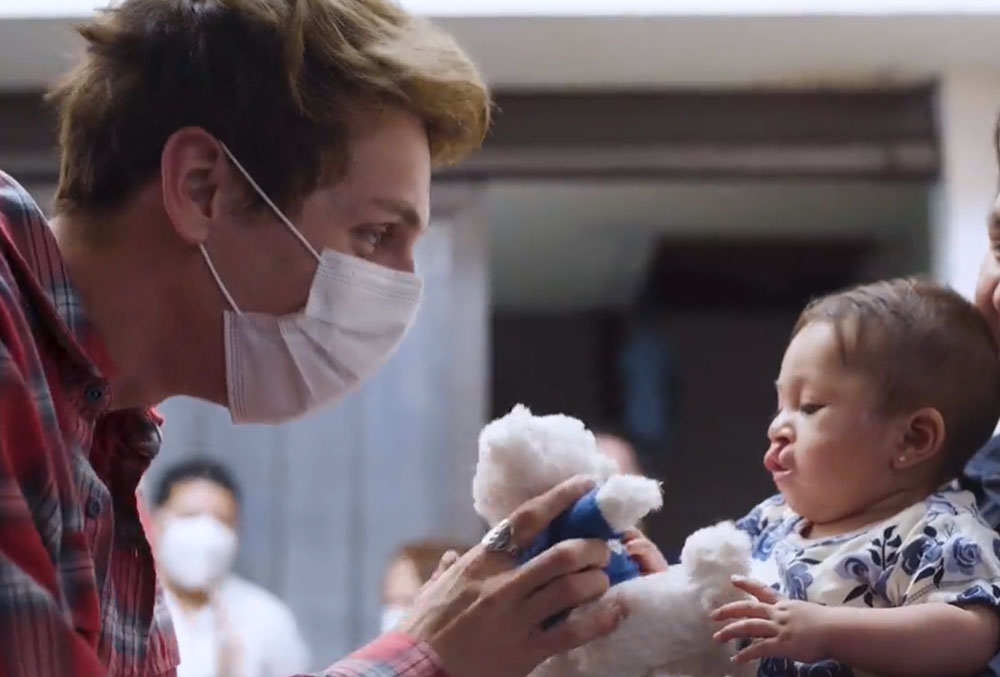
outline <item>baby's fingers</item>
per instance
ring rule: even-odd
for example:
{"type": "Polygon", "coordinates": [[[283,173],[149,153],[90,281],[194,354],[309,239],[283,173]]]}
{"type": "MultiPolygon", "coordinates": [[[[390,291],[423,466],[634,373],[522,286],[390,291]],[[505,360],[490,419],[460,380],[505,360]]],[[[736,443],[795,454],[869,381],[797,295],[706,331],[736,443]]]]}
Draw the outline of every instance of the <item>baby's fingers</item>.
{"type": "Polygon", "coordinates": [[[743,600],[727,604],[715,610],[711,615],[711,619],[715,621],[727,621],[747,618],[770,619],[772,606],[754,600],[743,600]]]}
{"type": "Polygon", "coordinates": [[[636,561],[644,575],[666,571],[670,565],[657,547],[637,530],[629,530],[623,539],[626,553],[636,561]]]}
{"type": "Polygon", "coordinates": [[[762,602],[769,604],[777,603],[781,598],[779,594],[772,588],[757,580],[740,576],[733,576],[731,580],[733,585],[737,588],[753,596],[762,602]]]}
{"type": "Polygon", "coordinates": [[[763,639],[775,637],[779,634],[776,624],[770,620],[753,618],[736,621],[726,626],[714,634],[713,638],[721,644],[736,639],[763,639]]]}
{"type": "Polygon", "coordinates": [[[778,641],[773,639],[764,639],[753,643],[736,653],[731,660],[737,664],[743,664],[766,657],[775,657],[781,655],[778,641]]]}

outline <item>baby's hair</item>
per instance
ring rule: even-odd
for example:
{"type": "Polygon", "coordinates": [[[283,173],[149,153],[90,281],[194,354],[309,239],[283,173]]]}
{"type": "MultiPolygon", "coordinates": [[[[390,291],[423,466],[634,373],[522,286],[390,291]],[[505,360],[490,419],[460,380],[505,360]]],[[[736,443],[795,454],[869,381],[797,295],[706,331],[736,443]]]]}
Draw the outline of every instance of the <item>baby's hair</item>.
{"type": "Polygon", "coordinates": [[[822,297],[811,302],[801,314],[793,331],[793,337],[809,324],[825,320],[834,326],[843,364],[872,375],[882,388],[880,400],[883,414],[896,414],[931,406],[939,411],[945,423],[944,460],[942,471],[947,479],[958,476],[968,461],[991,436],[1000,417],[1000,350],[987,322],[971,303],[949,288],[919,278],[902,278],[858,286],[822,297]]]}

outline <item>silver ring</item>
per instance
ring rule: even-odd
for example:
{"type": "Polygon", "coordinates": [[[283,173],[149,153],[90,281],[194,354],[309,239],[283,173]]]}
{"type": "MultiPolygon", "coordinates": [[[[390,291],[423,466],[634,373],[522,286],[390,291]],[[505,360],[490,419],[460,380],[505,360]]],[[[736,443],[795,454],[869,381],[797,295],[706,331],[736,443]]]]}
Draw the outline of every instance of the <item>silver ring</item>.
{"type": "Polygon", "coordinates": [[[503,519],[492,528],[483,538],[481,542],[487,552],[502,553],[506,554],[514,558],[518,556],[519,550],[514,542],[512,525],[508,519],[503,519]]]}

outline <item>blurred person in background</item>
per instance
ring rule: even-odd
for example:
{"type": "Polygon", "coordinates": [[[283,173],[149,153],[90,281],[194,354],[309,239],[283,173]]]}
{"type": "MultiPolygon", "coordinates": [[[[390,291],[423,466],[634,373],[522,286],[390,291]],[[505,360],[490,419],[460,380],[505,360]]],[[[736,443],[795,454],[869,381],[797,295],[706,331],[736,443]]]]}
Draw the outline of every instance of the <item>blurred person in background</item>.
{"type": "MultiPolygon", "coordinates": [[[[636,444],[631,441],[630,437],[619,428],[611,424],[595,424],[591,429],[596,438],[598,450],[614,460],[623,474],[643,475],[645,471],[636,448],[636,444]]],[[[639,522],[634,529],[627,531],[622,540],[628,554],[637,560],[643,573],[653,573],[667,569],[668,560],[659,549],[642,534],[646,529],[647,524],[645,519],[639,522]]]]}
{"type": "Polygon", "coordinates": [[[411,612],[420,591],[435,575],[455,562],[468,548],[454,544],[432,541],[421,541],[403,545],[391,558],[383,578],[381,593],[382,608],[380,622],[380,632],[388,632],[396,628],[411,612]]]}
{"type": "Polygon", "coordinates": [[[591,428],[597,442],[598,450],[614,460],[623,474],[642,475],[643,471],[636,448],[628,436],[619,429],[610,425],[598,425],[591,428]]]}
{"type": "Polygon", "coordinates": [[[154,493],[153,525],[156,561],[165,586],[165,598],[174,623],[180,654],[179,677],[213,677],[217,676],[270,677],[305,671],[308,667],[308,651],[291,611],[279,598],[264,589],[234,574],[231,569],[237,553],[240,512],[240,491],[229,471],[223,466],[208,459],[191,459],[167,469],[154,493]]]}
{"type": "MultiPolygon", "coordinates": [[[[457,162],[480,145],[489,127],[491,100],[479,72],[450,36],[388,0],[123,0],[78,28],[87,48],[50,97],[59,114],[60,177],[51,222],[16,180],[0,172],[0,509],[0,626],[17,632],[0,632],[0,674],[138,677],[175,674],[179,659],[171,617],[163,603],[135,495],[139,480],[160,448],[159,420],[152,407],[174,395],[190,396],[225,406],[236,423],[280,423],[340,401],[385,363],[414,321],[423,288],[413,263],[414,245],[428,226],[432,167],[457,162]]],[[[325,670],[328,677],[522,677],[545,659],[613,631],[628,610],[613,602],[597,604],[551,628],[541,629],[544,619],[599,597],[608,589],[606,542],[566,541],[517,569],[513,549],[527,547],[548,524],[592,487],[579,477],[529,502],[425,590],[405,625],[325,670]]]]}

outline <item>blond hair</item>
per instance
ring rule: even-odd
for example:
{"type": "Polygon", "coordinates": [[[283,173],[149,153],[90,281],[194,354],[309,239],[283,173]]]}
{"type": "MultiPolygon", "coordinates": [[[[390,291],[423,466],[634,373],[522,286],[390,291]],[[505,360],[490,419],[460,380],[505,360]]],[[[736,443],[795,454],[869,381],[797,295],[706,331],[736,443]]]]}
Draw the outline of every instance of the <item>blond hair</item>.
{"type": "Polygon", "coordinates": [[[184,126],[199,126],[229,146],[278,205],[293,210],[322,180],[342,174],[349,156],[348,116],[359,108],[398,107],[420,118],[428,136],[432,160],[439,165],[455,162],[481,144],[491,120],[489,94],[477,70],[450,36],[423,19],[412,16],[388,0],[126,0],[77,29],[87,42],[87,55],[49,95],[58,107],[61,166],[55,208],[60,212],[114,208],[157,173],[166,138],[184,126]]]}

